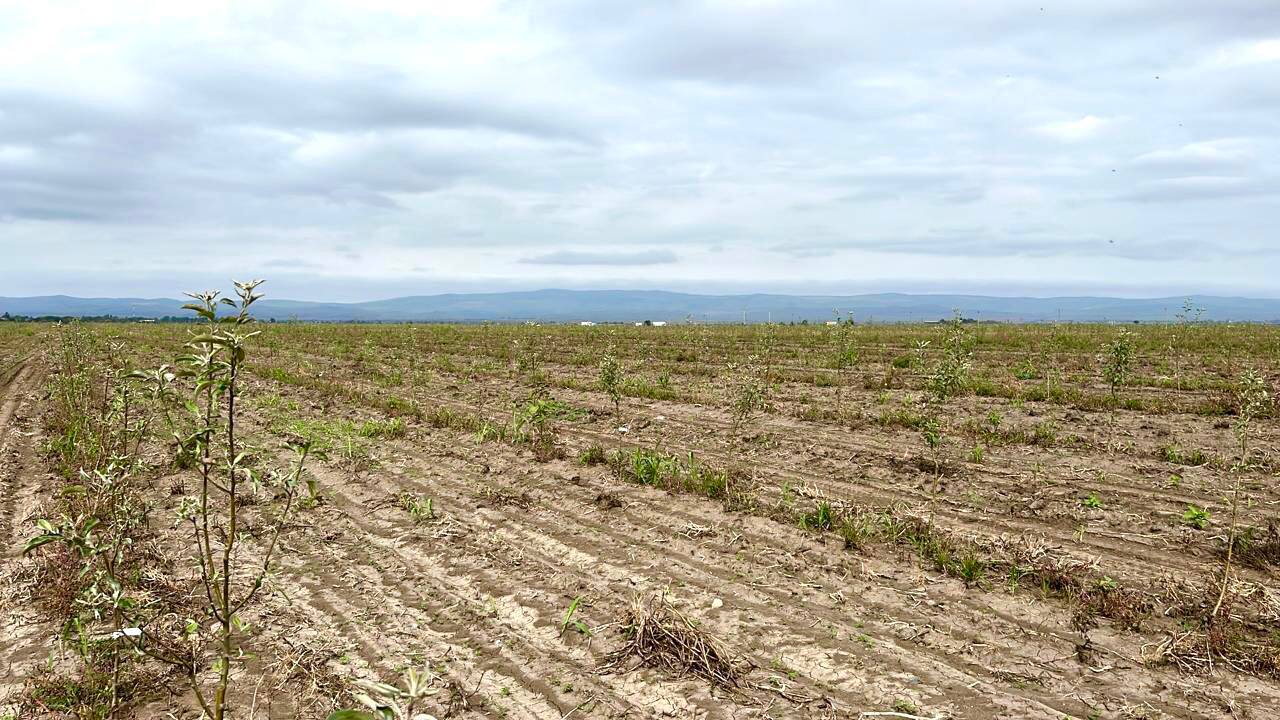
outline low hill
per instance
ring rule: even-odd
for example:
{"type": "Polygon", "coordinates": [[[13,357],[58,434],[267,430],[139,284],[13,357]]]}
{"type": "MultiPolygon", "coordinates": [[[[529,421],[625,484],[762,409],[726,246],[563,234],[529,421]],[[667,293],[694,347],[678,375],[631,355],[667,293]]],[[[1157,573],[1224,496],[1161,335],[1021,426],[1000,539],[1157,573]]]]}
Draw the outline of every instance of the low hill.
{"type": "MultiPolygon", "coordinates": [[[[426,321],[459,321],[630,322],[648,320],[716,322],[821,321],[833,319],[833,311],[852,312],[858,321],[892,322],[934,320],[950,316],[954,310],[977,320],[1024,322],[1067,321],[1080,322],[1173,321],[1187,298],[1179,297],[1141,299],[1094,297],[1001,297],[974,295],[878,294],[840,296],[809,296],[776,294],[706,295],[647,290],[614,290],[592,291],[550,289],[522,292],[423,295],[354,303],[336,303],[264,299],[255,307],[258,318],[275,320],[385,322],[426,321]]],[[[59,295],[21,298],[0,297],[0,313],[18,316],[161,318],[186,315],[182,300],[159,298],[82,298],[59,295]]],[[[1280,300],[1206,296],[1192,296],[1192,303],[1204,309],[1203,320],[1271,322],[1280,321],[1280,300]]]]}

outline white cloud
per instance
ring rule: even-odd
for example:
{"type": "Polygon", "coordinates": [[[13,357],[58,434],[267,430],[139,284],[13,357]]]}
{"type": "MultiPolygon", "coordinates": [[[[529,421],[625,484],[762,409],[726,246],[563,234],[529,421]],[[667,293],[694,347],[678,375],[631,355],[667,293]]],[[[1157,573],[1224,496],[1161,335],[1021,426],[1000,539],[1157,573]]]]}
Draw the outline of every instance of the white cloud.
{"type": "Polygon", "coordinates": [[[1249,162],[1259,151],[1259,144],[1245,138],[1223,138],[1190,143],[1174,148],[1153,150],[1137,156],[1131,163],[1135,168],[1174,171],[1189,171],[1194,172],[1215,169],[1241,168],[1247,166],[1249,162]]]}
{"type": "Polygon", "coordinates": [[[0,164],[10,163],[15,164],[24,163],[34,159],[36,154],[33,148],[27,146],[17,145],[6,145],[0,144],[0,164]]]}
{"type": "Polygon", "coordinates": [[[1209,68],[1218,69],[1229,69],[1261,64],[1280,62],[1280,37],[1268,39],[1235,43],[1217,50],[1209,59],[1206,64],[1209,68]]]}
{"type": "Polygon", "coordinates": [[[1037,126],[1033,129],[1037,133],[1062,142],[1077,142],[1089,139],[1097,135],[1103,128],[1109,124],[1108,120],[1092,115],[1087,115],[1075,120],[1067,120],[1045,123],[1037,126]]]}

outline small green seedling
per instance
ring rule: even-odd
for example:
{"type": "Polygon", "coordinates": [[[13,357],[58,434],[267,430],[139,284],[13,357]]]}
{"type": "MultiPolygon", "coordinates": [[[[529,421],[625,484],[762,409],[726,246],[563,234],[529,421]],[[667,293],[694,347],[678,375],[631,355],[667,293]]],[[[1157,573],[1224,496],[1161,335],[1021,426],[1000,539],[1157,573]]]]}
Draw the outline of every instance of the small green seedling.
{"type": "Polygon", "coordinates": [[[1182,516],[1182,523],[1198,530],[1202,530],[1206,528],[1209,522],[1210,516],[1209,512],[1205,509],[1192,504],[1187,507],[1182,516]]]}
{"type": "Polygon", "coordinates": [[[575,617],[577,611],[582,602],[582,596],[576,596],[569,606],[562,621],[560,633],[562,635],[571,628],[580,634],[588,636],[592,634],[590,628],[581,620],[575,617]]]}
{"type": "Polygon", "coordinates": [[[401,508],[407,512],[418,522],[426,522],[435,520],[434,505],[433,498],[411,493],[404,493],[398,497],[401,508]]]}

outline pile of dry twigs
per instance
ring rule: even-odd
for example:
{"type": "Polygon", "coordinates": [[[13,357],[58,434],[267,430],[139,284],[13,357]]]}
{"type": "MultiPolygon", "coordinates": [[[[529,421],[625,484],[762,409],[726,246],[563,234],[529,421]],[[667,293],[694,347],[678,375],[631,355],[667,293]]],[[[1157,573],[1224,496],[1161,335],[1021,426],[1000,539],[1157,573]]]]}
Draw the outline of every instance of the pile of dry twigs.
{"type": "Polygon", "coordinates": [[[695,675],[721,688],[737,689],[743,676],[751,669],[750,663],[728,651],[723,644],[706,631],[698,627],[670,603],[665,594],[657,594],[646,597],[636,596],[623,623],[625,643],[607,655],[601,668],[602,672],[623,672],[642,667],[652,667],[678,676],[695,675]]]}

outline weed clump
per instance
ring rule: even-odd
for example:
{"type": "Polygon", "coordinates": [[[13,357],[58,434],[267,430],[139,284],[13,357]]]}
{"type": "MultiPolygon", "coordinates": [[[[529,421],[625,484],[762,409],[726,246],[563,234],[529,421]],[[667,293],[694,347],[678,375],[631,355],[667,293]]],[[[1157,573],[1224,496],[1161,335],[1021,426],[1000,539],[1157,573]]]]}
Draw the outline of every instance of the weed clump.
{"type": "Polygon", "coordinates": [[[405,492],[396,497],[396,504],[418,523],[433,521],[436,519],[433,499],[416,493],[405,492]]]}
{"type": "Polygon", "coordinates": [[[1157,452],[1158,457],[1170,463],[1185,466],[1201,466],[1209,464],[1210,458],[1202,451],[1198,449],[1186,450],[1173,443],[1159,448],[1157,452]]]}
{"type": "Polygon", "coordinates": [[[1233,541],[1234,553],[1240,563],[1261,569],[1274,565],[1280,565],[1280,522],[1275,518],[1270,518],[1265,528],[1251,527],[1243,527],[1238,530],[1233,541]]]}
{"type": "Polygon", "coordinates": [[[535,398],[530,400],[517,410],[513,418],[511,436],[513,442],[527,443],[532,447],[536,459],[543,462],[561,457],[563,453],[557,443],[558,438],[555,420],[565,414],[564,405],[550,398],[535,398]]]}
{"type": "Polygon", "coordinates": [[[581,452],[578,457],[579,463],[585,466],[594,466],[604,464],[608,462],[607,456],[603,448],[599,445],[592,445],[581,452]]]}
{"type": "Polygon", "coordinates": [[[358,433],[361,437],[373,439],[396,439],[404,437],[407,432],[406,423],[400,418],[368,420],[358,427],[358,433]]]}
{"type": "Polygon", "coordinates": [[[697,495],[722,502],[726,510],[753,511],[758,508],[758,487],[751,475],[741,470],[712,468],[697,461],[691,452],[683,458],[653,449],[638,448],[630,453],[619,450],[608,458],[608,463],[619,480],[685,494],[697,495]]]}
{"type": "Polygon", "coordinates": [[[464,414],[445,406],[440,406],[426,413],[424,417],[425,422],[433,428],[457,430],[467,432],[478,432],[485,423],[482,419],[471,415],[464,414]]]}

